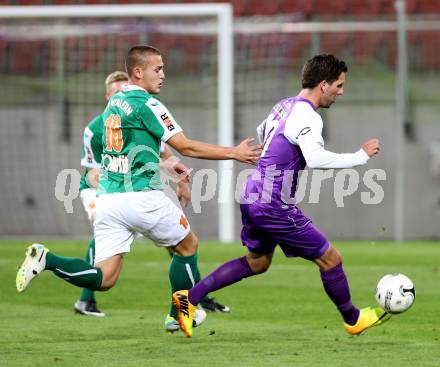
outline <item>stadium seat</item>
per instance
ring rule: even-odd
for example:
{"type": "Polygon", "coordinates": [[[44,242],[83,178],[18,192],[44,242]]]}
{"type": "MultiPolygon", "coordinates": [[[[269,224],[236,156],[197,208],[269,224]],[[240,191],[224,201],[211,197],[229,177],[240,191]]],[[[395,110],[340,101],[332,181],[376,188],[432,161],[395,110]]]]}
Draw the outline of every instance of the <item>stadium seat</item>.
{"type": "MultiPolygon", "coordinates": [[[[247,0],[233,0],[232,2],[234,14],[236,16],[244,16],[249,15],[248,8],[249,10],[247,0]]],[[[225,2],[220,0],[219,0],[219,2],[225,2]]]]}
{"type": "Polygon", "coordinates": [[[395,68],[397,64],[397,40],[396,33],[394,32],[387,32],[384,38],[386,47],[386,61],[389,67],[395,68]]]}
{"type": "Polygon", "coordinates": [[[124,70],[124,61],[128,51],[130,47],[134,45],[141,44],[140,35],[138,34],[124,34],[120,35],[116,35],[112,37],[112,44],[114,45],[115,51],[113,58],[116,63],[114,67],[120,70],[124,70]]]}
{"type": "Polygon", "coordinates": [[[302,64],[303,60],[310,56],[311,50],[311,38],[312,38],[310,33],[298,33],[291,36],[290,39],[290,43],[286,44],[286,51],[288,58],[292,61],[300,60],[302,64]]]}
{"type": "Polygon", "coordinates": [[[431,69],[432,68],[438,68],[440,65],[440,40],[438,31],[425,31],[420,33],[420,45],[421,59],[422,67],[431,69]]]}
{"type": "Polygon", "coordinates": [[[270,59],[273,48],[275,46],[278,44],[279,37],[279,33],[266,33],[266,34],[248,37],[248,42],[247,46],[248,50],[248,55],[253,63],[257,65],[270,59]]]}
{"type": "Polygon", "coordinates": [[[279,13],[278,1],[276,0],[267,1],[257,0],[248,0],[248,3],[249,15],[274,15],[278,13],[279,13]]]}
{"type": "Polygon", "coordinates": [[[365,62],[374,58],[376,51],[380,46],[384,39],[384,35],[383,32],[353,32],[351,40],[352,42],[352,53],[353,59],[357,62],[365,62]]]}
{"type": "Polygon", "coordinates": [[[423,14],[440,14],[440,1],[438,0],[419,0],[419,12],[423,14]]]}
{"type": "Polygon", "coordinates": [[[81,70],[90,70],[96,67],[100,59],[101,53],[105,51],[108,38],[105,36],[90,36],[81,38],[80,43],[81,53],[80,66],[81,70]]]}
{"type": "Polygon", "coordinates": [[[321,33],[320,44],[320,52],[328,53],[333,54],[337,56],[340,56],[344,47],[346,47],[349,39],[349,34],[344,32],[329,32],[327,33],[321,33]]]}
{"type": "Polygon", "coordinates": [[[51,0],[51,4],[54,5],[73,5],[78,4],[78,1],[76,0],[51,0]]]}
{"type": "Polygon", "coordinates": [[[31,74],[34,68],[34,64],[38,61],[35,57],[35,55],[40,55],[38,49],[44,44],[40,41],[24,41],[22,42],[15,42],[11,50],[12,54],[12,70],[17,73],[24,74],[31,74]]]}
{"type": "Polygon", "coordinates": [[[8,41],[2,38],[0,38],[0,70],[3,72],[5,72],[7,68],[8,62],[8,58],[7,54],[8,50],[8,41]]]}
{"type": "Polygon", "coordinates": [[[109,2],[110,1],[102,0],[83,0],[84,2],[84,4],[91,5],[95,5],[108,4],[109,2]]]}
{"type": "MultiPolygon", "coordinates": [[[[408,42],[407,46],[409,55],[408,62],[410,66],[419,69],[427,68],[427,69],[440,66],[440,43],[437,42],[439,33],[430,31],[426,32],[416,31],[409,31],[407,36],[408,42]]],[[[386,35],[387,57],[387,64],[393,67],[397,64],[397,42],[395,33],[390,33],[386,35]]]]}
{"type": "MultiPolygon", "coordinates": [[[[266,55],[270,50],[271,46],[268,39],[269,35],[258,35],[258,36],[251,34],[239,34],[235,36],[235,40],[234,44],[235,48],[235,56],[237,60],[247,60],[246,61],[246,68],[253,68],[261,64],[262,60],[264,61],[266,55]]],[[[238,64],[243,64],[239,61],[238,64]]]]}
{"type": "MultiPolygon", "coordinates": [[[[115,4],[123,5],[126,4],[139,4],[140,1],[136,0],[115,0],[115,4]]],[[[147,3],[155,3],[153,2],[155,1],[151,0],[147,3]]],[[[178,2],[177,0],[174,2],[178,2]]],[[[163,2],[165,1],[160,1],[163,2]]]]}
{"type": "Polygon", "coordinates": [[[148,34],[148,43],[157,48],[164,51],[164,53],[167,53],[167,50],[174,48],[179,46],[179,37],[174,35],[169,34],[157,33],[153,32],[155,33],[152,33],[148,34]]]}
{"type": "Polygon", "coordinates": [[[45,0],[16,0],[15,4],[13,5],[43,5],[45,4],[45,0]]]}
{"type": "Polygon", "coordinates": [[[203,56],[209,54],[208,49],[212,42],[213,38],[209,36],[182,36],[180,40],[178,45],[182,52],[183,58],[184,69],[191,72],[198,72],[201,70],[204,60],[203,56]]]}
{"type": "MultiPolygon", "coordinates": [[[[408,14],[412,14],[417,13],[418,9],[418,1],[420,0],[406,0],[406,11],[408,14]]],[[[384,3],[383,13],[388,14],[396,14],[395,2],[393,1],[389,1],[384,3]]]]}
{"type": "Polygon", "coordinates": [[[211,42],[213,41],[215,37],[205,36],[187,36],[187,42],[184,47],[188,50],[192,52],[200,53],[201,52],[205,49],[210,46],[211,42]]]}
{"type": "Polygon", "coordinates": [[[351,4],[350,11],[353,15],[361,17],[365,16],[369,17],[370,16],[377,15],[381,14],[384,8],[385,4],[387,0],[353,0],[349,3],[351,4]]]}
{"type": "Polygon", "coordinates": [[[231,3],[233,7],[233,10],[234,16],[244,16],[248,15],[248,0],[212,0],[212,2],[223,3],[231,3]]]}
{"type": "Polygon", "coordinates": [[[280,0],[280,6],[279,6],[281,13],[285,14],[294,13],[298,13],[302,14],[306,18],[314,15],[315,9],[315,5],[314,0],[280,0]]]}
{"type": "Polygon", "coordinates": [[[349,8],[349,1],[347,0],[330,1],[326,0],[315,0],[315,7],[314,13],[319,16],[322,17],[322,16],[327,17],[339,16],[343,15],[347,13],[349,8]]]}
{"type": "MultiPolygon", "coordinates": [[[[152,4],[157,4],[174,3],[179,3],[183,1],[179,0],[148,0],[147,3],[152,4]]],[[[139,3],[139,1],[136,1],[136,3],[139,3]]],[[[119,1],[121,0],[117,0],[119,1]]],[[[128,0],[129,1],[131,0],[128,0]]]]}

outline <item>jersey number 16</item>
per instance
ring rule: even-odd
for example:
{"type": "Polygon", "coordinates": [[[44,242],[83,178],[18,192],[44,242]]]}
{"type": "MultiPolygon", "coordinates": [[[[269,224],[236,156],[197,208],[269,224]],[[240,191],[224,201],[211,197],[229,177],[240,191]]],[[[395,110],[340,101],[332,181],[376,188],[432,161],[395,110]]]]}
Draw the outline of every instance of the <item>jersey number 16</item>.
{"type": "Polygon", "coordinates": [[[123,145],[123,140],[121,126],[121,120],[119,115],[115,114],[111,114],[106,120],[104,126],[105,124],[106,144],[106,150],[109,151],[121,152],[123,145]]]}

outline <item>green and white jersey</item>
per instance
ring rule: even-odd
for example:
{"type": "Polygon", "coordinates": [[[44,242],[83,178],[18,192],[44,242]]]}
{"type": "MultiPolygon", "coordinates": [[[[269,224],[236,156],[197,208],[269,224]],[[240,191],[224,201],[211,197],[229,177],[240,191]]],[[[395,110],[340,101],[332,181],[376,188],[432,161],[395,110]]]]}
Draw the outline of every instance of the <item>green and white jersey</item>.
{"type": "Polygon", "coordinates": [[[95,168],[100,168],[101,164],[102,144],[103,124],[102,115],[98,115],[90,121],[88,125],[85,127],[83,137],[83,147],[82,152],[81,167],[83,167],[83,171],[80,183],[80,191],[87,188],[94,188],[88,181],[87,176],[88,169],[95,168]]]}
{"type": "Polygon", "coordinates": [[[102,150],[101,172],[97,194],[151,190],[158,190],[162,189],[159,166],[161,140],[164,142],[182,130],[164,104],[140,87],[133,85],[128,85],[110,99],[102,115],[104,123],[102,139],[102,150]]]}

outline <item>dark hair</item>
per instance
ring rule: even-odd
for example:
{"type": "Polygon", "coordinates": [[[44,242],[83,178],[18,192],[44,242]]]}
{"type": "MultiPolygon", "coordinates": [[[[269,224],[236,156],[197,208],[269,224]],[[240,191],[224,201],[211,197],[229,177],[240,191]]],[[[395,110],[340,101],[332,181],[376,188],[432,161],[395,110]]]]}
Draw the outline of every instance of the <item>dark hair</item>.
{"type": "Polygon", "coordinates": [[[313,88],[317,86],[321,81],[327,81],[328,83],[332,83],[337,80],[342,72],[347,72],[347,67],[345,62],[336,58],[332,55],[328,54],[321,54],[315,56],[307,61],[304,65],[302,71],[302,88],[313,88]]]}
{"type": "Polygon", "coordinates": [[[139,66],[148,62],[148,56],[155,55],[161,55],[160,51],[152,46],[146,45],[138,45],[130,48],[125,60],[125,67],[128,75],[131,76],[133,70],[135,66],[139,66]]]}

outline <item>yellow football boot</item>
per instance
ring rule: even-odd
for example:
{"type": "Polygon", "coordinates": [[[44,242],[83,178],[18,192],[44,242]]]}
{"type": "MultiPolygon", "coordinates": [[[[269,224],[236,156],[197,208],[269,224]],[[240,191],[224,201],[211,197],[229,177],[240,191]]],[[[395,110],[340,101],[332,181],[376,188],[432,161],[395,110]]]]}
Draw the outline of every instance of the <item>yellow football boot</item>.
{"type": "Polygon", "coordinates": [[[182,290],[174,293],[172,297],[175,306],[178,312],[178,321],[181,329],[184,333],[186,337],[191,337],[192,335],[193,322],[196,306],[191,304],[188,298],[188,290],[182,290]]]}
{"type": "Polygon", "coordinates": [[[367,329],[371,327],[377,326],[382,324],[390,319],[391,315],[379,307],[373,308],[367,307],[360,310],[359,317],[355,325],[350,325],[344,322],[344,327],[346,332],[352,335],[358,335],[367,329]]]}

